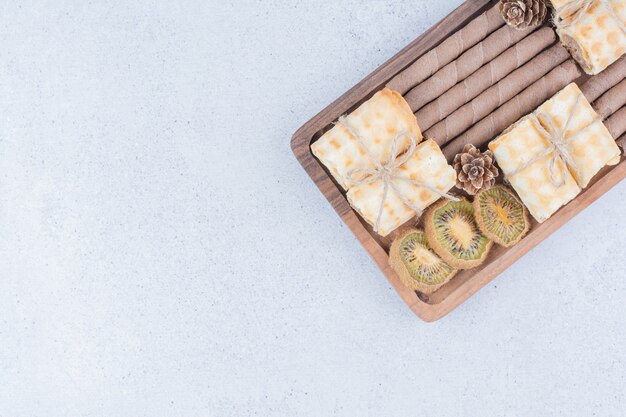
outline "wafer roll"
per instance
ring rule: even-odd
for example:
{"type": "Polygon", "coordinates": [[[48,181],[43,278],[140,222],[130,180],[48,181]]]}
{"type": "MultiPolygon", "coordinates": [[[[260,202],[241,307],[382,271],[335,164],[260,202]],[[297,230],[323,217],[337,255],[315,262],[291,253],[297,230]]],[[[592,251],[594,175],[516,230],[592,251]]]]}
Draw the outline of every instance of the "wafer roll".
{"type": "Polygon", "coordinates": [[[571,82],[582,75],[581,69],[570,59],[557,67],[500,107],[450,143],[444,150],[444,154],[449,161],[462,150],[465,145],[470,143],[480,147],[489,141],[523,116],[531,112],[541,104],[571,82]]]}
{"type": "Polygon", "coordinates": [[[470,102],[464,105],[455,111],[447,118],[436,124],[425,132],[426,137],[432,138],[440,144],[444,144],[464,131],[515,96],[531,83],[535,82],[561,63],[568,59],[570,53],[558,43],[554,45],[486,90],[470,102]]]}
{"type": "Polygon", "coordinates": [[[599,97],[626,77],[626,56],[624,56],[599,74],[590,78],[586,83],[582,85],[581,90],[589,101],[592,102],[596,101],[599,97]]]}
{"type": "Polygon", "coordinates": [[[619,109],[626,104],[626,78],[605,93],[598,99],[594,102],[594,106],[597,111],[603,118],[607,118],[619,109]]]}
{"type": "Polygon", "coordinates": [[[438,98],[420,109],[416,114],[419,125],[424,130],[428,129],[447,116],[519,67],[527,62],[556,40],[556,36],[552,28],[544,27],[528,36],[473,73],[462,82],[457,84],[438,98]]]}
{"type": "Polygon", "coordinates": [[[618,145],[621,147],[625,154],[626,152],[626,134],[623,134],[617,141],[618,145]]]}
{"type": "Polygon", "coordinates": [[[622,107],[617,111],[605,121],[605,125],[611,134],[614,138],[618,138],[623,135],[626,131],[626,107],[622,107]]]}
{"type": "Polygon", "coordinates": [[[534,27],[519,30],[507,25],[497,30],[482,41],[465,52],[455,60],[448,64],[428,79],[415,87],[406,94],[405,98],[412,110],[416,111],[439,96],[459,82],[463,80],[482,66],[525,37],[532,33],[534,27]]]}
{"type": "Polygon", "coordinates": [[[436,72],[441,68],[455,59],[467,49],[475,45],[495,30],[504,25],[497,3],[485,12],[474,19],[461,29],[447,38],[439,45],[428,52],[419,58],[412,64],[393,78],[387,85],[390,89],[404,94],[414,86],[422,82],[436,72]]]}

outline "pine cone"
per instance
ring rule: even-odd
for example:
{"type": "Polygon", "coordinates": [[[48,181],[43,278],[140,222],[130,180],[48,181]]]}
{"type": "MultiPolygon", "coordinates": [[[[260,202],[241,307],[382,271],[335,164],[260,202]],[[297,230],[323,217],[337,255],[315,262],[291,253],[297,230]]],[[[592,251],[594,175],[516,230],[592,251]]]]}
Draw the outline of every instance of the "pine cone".
{"type": "Polygon", "coordinates": [[[515,28],[521,30],[531,26],[535,26],[542,23],[546,16],[548,8],[545,0],[500,0],[499,7],[502,15],[506,23],[515,28]]]}
{"type": "Polygon", "coordinates": [[[455,156],[453,163],[457,176],[456,188],[465,190],[469,195],[474,195],[481,189],[489,189],[494,185],[499,172],[493,161],[493,154],[489,150],[483,153],[471,144],[466,144],[463,151],[455,156]]]}

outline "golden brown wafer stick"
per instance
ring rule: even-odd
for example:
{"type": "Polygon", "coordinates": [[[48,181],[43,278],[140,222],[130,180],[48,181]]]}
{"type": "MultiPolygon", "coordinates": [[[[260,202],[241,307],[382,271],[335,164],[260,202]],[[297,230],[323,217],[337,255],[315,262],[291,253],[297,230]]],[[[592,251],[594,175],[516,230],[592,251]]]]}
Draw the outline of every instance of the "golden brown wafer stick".
{"type": "Polygon", "coordinates": [[[607,118],[619,109],[626,104],[626,78],[610,89],[594,102],[594,106],[597,111],[603,118],[607,118]]]}
{"type": "Polygon", "coordinates": [[[427,130],[463,105],[477,96],[491,86],[534,57],[556,40],[555,32],[550,27],[543,27],[509,48],[497,57],[476,71],[464,80],[447,91],[442,95],[416,112],[418,122],[422,130],[427,130]]]}
{"type": "Polygon", "coordinates": [[[555,44],[554,46],[543,52],[524,65],[513,72],[496,84],[492,86],[468,103],[459,108],[446,118],[424,132],[426,136],[434,139],[439,143],[443,144],[460,134],[485,117],[519,93],[530,83],[537,81],[551,70],[569,58],[569,54],[566,49],[559,44],[555,44]]]}
{"type": "Polygon", "coordinates": [[[599,74],[590,78],[587,82],[581,86],[581,90],[590,103],[596,101],[599,97],[626,77],[626,56],[624,56],[599,74]]]}
{"type": "Polygon", "coordinates": [[[618,138],[623,135],[626,131],[626,107],[622,107],[613,114],[605,122],[606,127],[614,138],[618,138]]]}
{"type": "Polygon", "coordinates": [[[463,80],[482,66],[531,33],[537,28],[532,27],[520,31],[508,25],[497,30],[482,41],[465,52],[455,60],[445,66],[428,79],[410,90],[404,97],[414,112],[439,96],[459,82],[463,80]]]}
{"type": "Polygon", "coordinates": [[[436,72],[442,67],[454,60],[467,49],[475,45],[495,30],[504,25],[504,22],[502,18],[497,4],[471,21],[465,26],[452,35],[445,39],[442,43],[419,58],[415,62],[391,79],[386,87],[404,94],[414,86],[422,82],[436,72]]]}
{"type": "Polygon", "coordinates": [[[485,144],[522,117],[531,112],[565,86],[582,75],[582,71],[575,61],[570,59],[557,67],[500,107],[495,111],[480,121],[467,131],[450,142],[444,149],[444,154],[449,161],[469,143],[479,147],[485,144]]]}

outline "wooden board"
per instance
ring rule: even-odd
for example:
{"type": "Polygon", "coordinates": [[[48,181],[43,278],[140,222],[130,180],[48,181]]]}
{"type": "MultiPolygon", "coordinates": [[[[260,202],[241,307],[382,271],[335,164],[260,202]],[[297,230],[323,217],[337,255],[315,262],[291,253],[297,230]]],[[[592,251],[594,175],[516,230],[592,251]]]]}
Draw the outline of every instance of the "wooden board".
{"type": "Polygon", "coordinates": [[[301,127],[293,136],[291,143],[295,156],[315,183],[376,263],[400,296],[416,315],[428,322],[440,319],[462,303],[577,214],[626,177],[626,161],[623,157],[618,165],[606,168],[596,175],[592,183],[574,200],[562,208],[543,224],[532,222],[530,233],[519,243],[510,249],[495,245],[484,264],[477,268],[461,271],[446,285],[430,296],[416,292],[405,287],[388,264],[389,239],[382,239],[352,210],[346,199],[345,194],[311,152],[310,145],[329,129],[333,121],[355,109],[381,88],[393,77],[421,56],[493,4],[494,0],[468,0],[449,15],[411,43],[401,51],[301,127]]]}

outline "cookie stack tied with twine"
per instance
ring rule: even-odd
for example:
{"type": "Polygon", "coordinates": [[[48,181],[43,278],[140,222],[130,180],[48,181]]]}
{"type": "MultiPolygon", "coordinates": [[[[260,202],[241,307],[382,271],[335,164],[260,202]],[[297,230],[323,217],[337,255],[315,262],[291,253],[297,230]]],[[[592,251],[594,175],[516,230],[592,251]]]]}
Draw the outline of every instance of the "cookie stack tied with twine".
{"type": "Polygon", "coordinates": [[[422,135],[414,115],[406,102],[399,93],[385,88],[348,115],[339,118],[334,127],[311,145],[312,152],[327,168],[336,180],[346,191],[347,200],[355,211],[381,236],[385,236],[423,211],[427,207],[440,198],[456,199],[447,193],[455,184],[455,173],[434,141],[428,140],[421,142],[422,135]]]}
{"type": "Polygon", "coordinates": [[[594,175],[606,165],[614,165],[619,162],[620,152],[613,138],[599,116],[591,106],[575,83],[571,83],[532,113],[524,117],[507,129],[496,139],[489,144],[489,148],[493,153],[507,180],[516,191],[524,204],[536,220],[541,223],[550,217],[554,212],[577,196],[589,183],[594,175]]]}
{"type": "Polygon", "coordinates": [[[552,0],[554,11],[554,23],[562,43],[570,52],[573,57],[581,66],[586,73],[592,75],[598,74],[620,58],[626,51],[626,2],[622,0],[552,0]]]}

